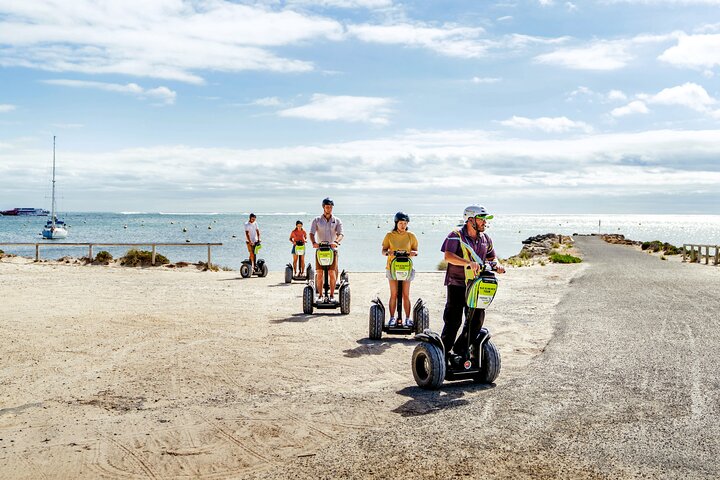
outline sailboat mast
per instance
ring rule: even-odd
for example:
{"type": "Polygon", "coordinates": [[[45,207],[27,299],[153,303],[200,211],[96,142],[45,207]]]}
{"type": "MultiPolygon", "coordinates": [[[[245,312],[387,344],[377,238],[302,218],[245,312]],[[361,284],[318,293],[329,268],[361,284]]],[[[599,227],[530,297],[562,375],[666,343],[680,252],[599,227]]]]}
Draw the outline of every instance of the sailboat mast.
{"type": "Polygon", "coordinates": [[[52,188],[52,195],[51,218],[51,223],[53,230],[55,227],[55,142],[56,136],[53,136],[53,165],[52,188]]]}

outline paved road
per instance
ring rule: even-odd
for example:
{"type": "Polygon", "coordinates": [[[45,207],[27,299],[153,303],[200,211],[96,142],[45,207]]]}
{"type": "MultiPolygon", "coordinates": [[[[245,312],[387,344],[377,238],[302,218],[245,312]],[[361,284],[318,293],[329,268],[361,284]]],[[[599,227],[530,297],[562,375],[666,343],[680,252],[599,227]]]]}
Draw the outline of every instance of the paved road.
{"type": "Polygon", "coordinates": [[[303,459],[287,467],[299,476],[330,478],[344,477],[447,478],[720,478],[720,267],[668,263],[622,246],[609,245],[594,237],[578,237],[577,242],[589,267],[577,278],[557,308],[557,329],[545,352],[537,358],[524,377],[504,383],[501,375],[496,386],[480,392],[467,402],[464,393],[481,387],[448,384],[438,393],[426,393],[412,386],[398,392],[410,398],[400,413],[406,416],[383,432],[361,432],[310,459],[303,459]]]}

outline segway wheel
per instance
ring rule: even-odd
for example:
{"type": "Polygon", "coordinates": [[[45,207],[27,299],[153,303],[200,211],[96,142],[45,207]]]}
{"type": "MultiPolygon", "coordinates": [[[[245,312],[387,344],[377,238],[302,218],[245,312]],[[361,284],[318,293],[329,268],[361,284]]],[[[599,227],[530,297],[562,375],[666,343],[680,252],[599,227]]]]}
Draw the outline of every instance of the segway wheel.
{"type": "Polygon", "coordinates": [[[250,265],[243,263],[240,268],[240,273],[242,278],[249,278],[251,273],[250,270],[250,265]]]}
{"type": "Polygon", "coordinates": [[[414,320],[414,328],[416,334],[422,333],[425,329],[428,329],[430,325],[429,310],[427,307],[423,306],[421,309],[417,310],[414,320]]]}
{"type": "Polygon", "coordinates": [[[285,278],[285,283],[290,283],[292,282],[293,274],[293,268],[290,266],[286,266],[284,280],[285,278]]]}
{"type": "Polygon", "coordinates": [[[415,347],[412,357],[412,367],[413,375],[418,386],[424,389],[434,390],[439,388],[442,384],[445,378],[446,368],[444,356],[444,352],[437,345],[427,342],[421,342],[415,347]]]}
{"type": "Polygon", "coordinates": [[[347,272],[343,270],[341,273],[340,278],[340,280],[346,282],[344,283],[349,283],[349,276],[347,272]]]}
{"type": "Polygon", "coordinates": [[[310,264],[308,264],[306,269],[306,273],[308,280],[312,280],[314,277],[313,278],[314,272],[314,270],[310,264]]]}
{"type": "Polygon", "coordinates": [[[373,304],[370,308],[369,315],[369,338],[375,340],[381,339],[383,329],[384,319],[384,312],[377,304],[373,304]]]}
{"type": "Polygon", "coordinates": [[[313,296],[314,298],[313,286],[307,285],[303,290],[303,314],[313,314],[313,296]]]}
{"type": "Polygon", "coordinates": [[[349,285],[344,285],[340,288],[339,295],[341,315],[342,314],[346,315],[350,313],[350,305],[351,297],[349,285]]]}
{"type": "Polygon", "coordinates": [[[494,343],[489,340],[482,345],[482,363],[480,373],[474,378],[475,382],[489,384],[494,382],[500,373],[501,365],[501,358],[498,350],[494,343]]]}
{"type": "Polygon", "coordinates": [[[259,277],[266,277],[268,274],[268,268],[266,264],[264,263],[263,262],[260,273],[259,277]]]}

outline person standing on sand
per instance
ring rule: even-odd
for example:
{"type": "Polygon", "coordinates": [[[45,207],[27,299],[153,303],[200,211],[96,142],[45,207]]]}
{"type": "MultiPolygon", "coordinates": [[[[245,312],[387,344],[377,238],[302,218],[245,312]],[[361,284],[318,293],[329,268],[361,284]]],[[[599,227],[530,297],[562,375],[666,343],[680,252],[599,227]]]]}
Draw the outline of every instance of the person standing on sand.
{"type": "MultiPolygon", "coordinates": [[[[495,260],[496,256],[492,241],[485,232],[487,220],[493,219],[493,215],[489,215],[484,207],[472,205],[465,208],[463,216],[465,222],[461,229],[450,232],[441,247],[447,267],[444,283],[447,289],[447,297],[443,316],[444,326],[441,337],[445,350],[445,354],[449,357],[451,349],[455,354],[462,355],[467,345],[466,331],[456,340],[456,335],[461,325],[465,306],[466,270],[469,266],[472,272],[468,274],[473,276],[478,273],[483,265],[475,260],[483,262],[495,260]],[[475,255],[470,252],[471,248],[475,255]]],[[[484,318],[485,310],[480,310],[480,325],[484,318]]],[[[498,267],[497,272],[501,274],[505,271],[502,267],[498,267]]]]}
{"type": "Polygon", "coordinates": [[[409,216],[403,212],[397,212],[394,218],[395,225],[392,231],[386,234],[382,243],[382,254],[388,256],[386,267],[386,277],[388,278],[390,291],[389,308],[391,315],[388,326],[393,328],[397,325],[403,326],[402,317],[395,319],[398,294],[402,296],[404,310],[406,319],[404,325],[407,327],[413,327],[413,321],[410,315],[410,284],[415,275],[415,270],[413,269],[409,278],[402,283],[402,292],[398,292],[398,281],[393,279],[390,270],[395,251],[406,251],[410,257],[417,255],[418,243],[416,236],[408,230],[409,216]]]}
{"type": "Polygon", "coordinates": [[[293,245],[291,252],[293,256],[293,273],[296,277],[298,274],[298,259],[300,263],[299,268],[299,274],[304,276],[304,255],[296,255],[296,247],[298,242],[306,242],[307,236],[307,232],[303,228],[303,222],[297,219],[295,229],[290,234],[289,240],[293,245]]]}
{"type": "Polygon", "coordinates": [[[244,223],[244,227],[246,236],[246,242],[251,263],[251,275],[255,268],[255,252],[254,247],[256,243],[260,241],[260,230],[254,213],[250,213],[248,222],[244,223]]]}
{"type": "MultiPolygon", "coordinates": [[[[330,198],[326,198],[322,201],[323,215],[316,217],[311,224],[310,238],[314,248],[318,250],[320,242],[328,242],[334,251],[334,259],[332,264],[329,269],[330,300],[334,300],[334,293],[338,271],[338,257],[337,248],[344,237],[342,223],[340,219],[332,215],[334,203],[330,198]]],[[[318,296],[321,297],[322,293],[322,282],[323,272],[321,267],[318,262],[316,256],[316,274],[315,283],[318,296]]]]}

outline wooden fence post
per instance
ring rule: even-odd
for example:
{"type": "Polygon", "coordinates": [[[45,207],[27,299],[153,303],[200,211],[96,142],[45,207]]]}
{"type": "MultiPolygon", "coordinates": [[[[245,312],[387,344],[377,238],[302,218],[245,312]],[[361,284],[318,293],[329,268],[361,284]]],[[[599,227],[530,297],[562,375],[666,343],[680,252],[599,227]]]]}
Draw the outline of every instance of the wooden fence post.
{"type": "Polygon", "coordinates": [[[156,245],[154,244],[152,244],[152,252],[151,265],[155,266],[156,252],[156,245]]]}
{"type": "Polygon", "coordinates": [[[89,244],[89,257],[91,263],[93,259],[93,245],[91,244],[89,244]]]}
{"type": "Polygon", "coordinates": [[[35,247],[35,261],[38,262],[39,260],[39,244],[36,244],[35,247]]]}
{"type": "Polygon", "coordinates": [[[207,247],[208,251],[207,264],[208,271],[211,267],[211,247],[208,243],[207,247]]]}

